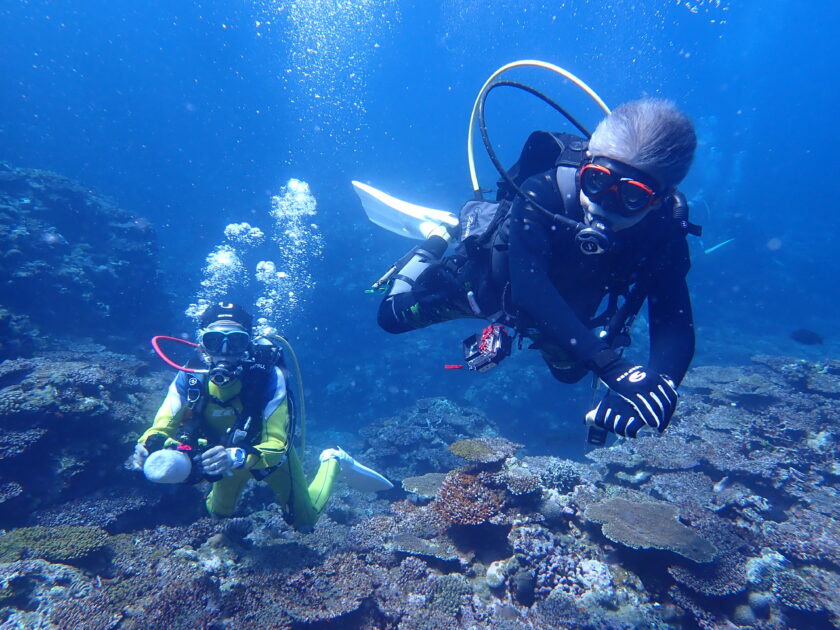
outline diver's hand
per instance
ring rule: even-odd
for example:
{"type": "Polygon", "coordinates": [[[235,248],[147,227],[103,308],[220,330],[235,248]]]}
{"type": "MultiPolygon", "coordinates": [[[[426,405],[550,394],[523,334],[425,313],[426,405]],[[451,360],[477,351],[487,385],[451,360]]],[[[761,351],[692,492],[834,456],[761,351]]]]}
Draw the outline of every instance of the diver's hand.
{"type": "Polygon", "coordinates": [[[625,399],[617,395],[607,393],[597,406],[586,414],[584,422],[588,425],[594,425],[621,436],[633,438],[637,437],[640,430],[648,427],[635,410],[625,399]]]}
{"type": "Polygon", "coordinates": [[[245,451],[240,448],[226,448],[222,446],[217,446],[209,449],[202,454],[200,461],[204,473],[210,476],[230,476],[233,470],[242,467],[245,462],[245,451]]]}
{"type": "Polygon", "coordinates": [[[625,360],[617,360],[598,375],[611,391],[625,401],[634,410],[634,416],[661,433],[666,429],[677,406],[678,396],[674,382],[665,375],[653,373],[642,366],[625,360]]]}
{"type": "Polygon", "coordinates": [[[149,456],[149,452],[143,444],[137,443],[134,448],[134,452],[131,458],[131,469],[137,471],[142,471],[146,460],[149,456]]]}

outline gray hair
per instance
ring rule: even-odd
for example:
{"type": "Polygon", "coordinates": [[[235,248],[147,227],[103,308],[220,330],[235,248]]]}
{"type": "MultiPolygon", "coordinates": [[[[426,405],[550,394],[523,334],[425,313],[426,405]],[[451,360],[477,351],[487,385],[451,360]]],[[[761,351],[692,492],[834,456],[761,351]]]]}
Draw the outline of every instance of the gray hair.
{"type": "Polygon", "coordinates": [[[618,160],[650,174],[667,187],[674,187],[682,181],[690,168],[697,142],[696,136],[692,122],[670,101],[651,98],[643,98],[619,106],[597,126],[589,142],[589,153],[594,156],[602,156],[618,160]]]}

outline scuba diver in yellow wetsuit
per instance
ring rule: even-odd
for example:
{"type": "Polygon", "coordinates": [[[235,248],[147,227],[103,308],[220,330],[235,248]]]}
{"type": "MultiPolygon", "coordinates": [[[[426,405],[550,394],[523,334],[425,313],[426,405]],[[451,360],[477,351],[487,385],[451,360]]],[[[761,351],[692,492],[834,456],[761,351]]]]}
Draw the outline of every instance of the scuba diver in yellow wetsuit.
{"type": "Polygon", "coordinates": [[[239,496],[250,476],[264,481],[271,487],[291,524],[298,530],[311,530],[330,497],[333,483],[340,469],[345,472],[349,484],[361,490],[373,491],[389,489],[393,485],[376,472],[356,462],[339,447],[321,452],[320,465],[313,481],[307,485],[300,459],[292,445],[297,417],[302,410],[302,393],[296,396],[290,387],[290,376],[281,346],[285,346],[297,368],[292,349],[282,337],[252,337],[252,317],[240,306],[224,302],[208,307],[201,317],[197,348],[201,361],[198,367],[176,365],[164,355],[157,342],[162,339],[195,345],[172,337],[155,337],[152,344],[162,359],[179,370],[150,428],[139,438],[132,460],[134,470],[143,470],[149,480],[161,483],[195,483],[204,478],[214,483],[205,505],[212,516],[229,517],[234,513],[239,496]]]}

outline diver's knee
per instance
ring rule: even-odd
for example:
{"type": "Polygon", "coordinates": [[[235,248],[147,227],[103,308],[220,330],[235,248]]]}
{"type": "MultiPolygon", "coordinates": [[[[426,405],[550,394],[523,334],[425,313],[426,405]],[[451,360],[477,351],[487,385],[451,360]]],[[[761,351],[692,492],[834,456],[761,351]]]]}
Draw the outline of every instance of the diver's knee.
{"type": "Polygon", "coordinates": [[[214,520],[218,520],[232,517],[235,509],[230,509],[230,510],[213,505],[210,500],[205,501],[205,506],[209,516],[214,520]]]}
{"type": "Polygon", "coordinates": [[[389,296],[380,303],[377,316],[377,324],[385,331],[392,334],[399,334],[408,331],[410,328],[402,321],[397,317],[395,299],[398,296],[389,296]]]}

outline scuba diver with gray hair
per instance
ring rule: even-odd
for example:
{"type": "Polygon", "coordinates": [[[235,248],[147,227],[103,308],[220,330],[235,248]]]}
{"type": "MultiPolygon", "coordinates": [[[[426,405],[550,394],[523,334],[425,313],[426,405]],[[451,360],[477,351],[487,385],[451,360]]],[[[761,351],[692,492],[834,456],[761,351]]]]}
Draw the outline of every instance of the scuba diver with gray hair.
{"type": "Polygon", "coordinates": [[[490,153],[501,174],[496,201],[473,200],[461,209],[458,227],[441,226],[399,263],[378,312],[378,324],[389,333],[401,333],[460,317],[479,317],[492,322],[481,335],[465,342],[467,362],[480,371],[496,364],[512,347],[503,326],[508,325],[540,351],[554,378],[572,384],[592,372],[609,390],[586,415],[586,423],[598,428],[603,437],[589,440],[601,444],[607,431],[633,438],[645,427],[664,432],[677,406],[677,389],[694,355],[695,339],[691,305],[686,279],[690,264],[686,235],[700,230],[688,221],[687,202],[677,188],[688,172],[697,144],[692,122],[669,101],[645,98],[619,106],[602,120],[589,139],[565,133],[533,132],[515,165],[505,172],[490,153]],[[631,322],[647,299],[651,355],[644,366],[622,357],[631,322]],[[444,257],[450,237],[459,241],[454,254],[444,257]]]}
{"type": "Polygon", "coordinates": [[[222,302],[208,307],[201,316],[198,344],[173,337],[155,337],[151,342],[161,358],[179,371],[172,383],[151,427],[140,436],[131,461],[133,469],[143,471],[148,480],[159,483],[197,483],[205,479],[213,484],[205,505],[211,516],[226,517],[233,515],[240,495],[249,479],[264,481],[271,487],[288,520],[297,530],[312,530],[330,496],[333,483],[341,470],[351,486],[362,491],[388,490],[393,485],[379,474],[357,462],[340,448],[324,450],[320,456],[320,466],[312,482],[307,484],[300,458],[293,444],[296,432],[304,432],[303,392],[294,351],[285,339],[277,335],[253,336],[251,314],[236,304],[222,302]],[[159,345],[161,340],[194,346],[197,356],[184,366],[177,365],[163,353],[159,345]]]}

